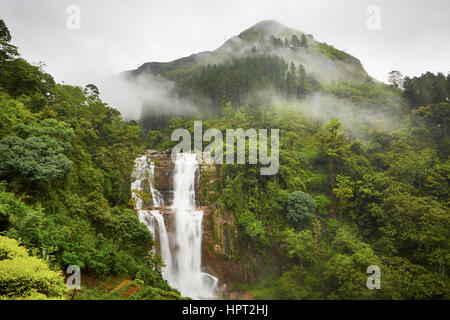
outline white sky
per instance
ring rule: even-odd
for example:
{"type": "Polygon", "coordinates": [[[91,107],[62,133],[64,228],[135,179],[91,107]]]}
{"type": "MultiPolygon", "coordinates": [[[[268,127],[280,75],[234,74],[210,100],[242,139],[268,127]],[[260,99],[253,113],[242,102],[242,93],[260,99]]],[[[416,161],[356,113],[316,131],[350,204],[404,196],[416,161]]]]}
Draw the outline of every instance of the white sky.
{"type": "Polygon", "coordinates": [[[47,66],[45,70],[54,76],[56,80],[72,84],[85,85],[109,74],[135,68],[144,62],[157,61],[168,61],[202,51],[216,49],[228,38],[264,19],[274,19],[285,25],[314,35],[316,40],[326,42],[359,58],[370,75],[382,81],[386,81],[388,71],[399,70],[405,75],[414,76],[427,71],[448,73],[450,69],[450,0],[411,1],[401,0],[394,1],[382,0],[316,0],[312,1],[290,0],[195,0],[183,1],[166,0],[162,1],[150,0],[0,0],[0,18],[4,19],[23,57],[32,62],[44,61],[47,66]],[[81,30],[69,30],[66,25],[69,15],[66,11],[68,6],[74,4],[81,8],[81,30]],[[370,5],[378,5],[381,11],[381,30],[370,30],[365,26],[369,16],[366,11],[370,5]]]}

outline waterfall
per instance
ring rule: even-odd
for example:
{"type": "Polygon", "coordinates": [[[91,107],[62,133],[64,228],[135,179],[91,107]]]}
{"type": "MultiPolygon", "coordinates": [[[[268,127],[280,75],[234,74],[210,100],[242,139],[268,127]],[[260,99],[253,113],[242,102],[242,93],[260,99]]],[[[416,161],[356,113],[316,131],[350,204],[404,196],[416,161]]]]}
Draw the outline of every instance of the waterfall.
{"type": "Polygon", "coordinates": [[[135,208],[138,214],[138,219],[145,224],[155,239],[159,244],[161,256],[166,266],[162,269],[162,276],[172,285],[173,285],[171,277],[172,263],[172,257],[170,247],[169,239],[164,220],[159,210],[147,210],[143,209],[143,201],[139,192],[144,192],[145,181],[149,180],[149,188],[152,195],[153,207],[160,207],[164,202],[162,195],[153,187],[154,171],[154,163],[151,161],[149,166],[147,157],[145,155],[135,159],[135,166],[133,174],[134,181],[131,183],[132,197],[135,202],[135,208]]]}
{"type": "Polygon", "coordinates": [[[148,171],[147,160],[145,155],[135,159],[135,163],[133,175],[134,181],[131,183],[132,197],[135,203],[135,207],[139,215],[143,207],[143,201],[140,196],[137,192],[143,191],[144,180],[146,177],[148,171]]]}
{"type": "Polygon", "coordinates": [[[202,239],[202,229],[203,211],[195,210],[195,178],[198,171],[198,163],[196,154],[184,153],[178,153],[175,161],[174,184],[174,198],[172,208],[175,214],[176,224],[176,232],[175,239],[176,243],[175,266],[176,266],[174,275],[177,285],[176,287],[183,296],[188,296],[194,298],[209,298],[214,297],[218,279],[201,271],[202,239]]]}
{"type": "Polygon", "coordinates": [[[155,166],[153,162],[151,162],[150,165],[150,189],[152,196],[154,207],[160,207],[164,205],[164,200],[162,195],[159,191],[155,189],[153,185],[154,173],[155,166]]]}
{"type": "Polygon", "coordinates": [[[162,271],[162,276],[173,287],[179,290],[182,296],[190,297],[195,299],[202,298],[213,298],[216,294],[218,279],[209,274],[202,272],[201,267],[202,245],[202,231],[203,211],[195,209],[195,178],[199,176],[199,167],[196,154],[179,153],[176,158],[174,172],[174,195],[173,204],[171,208],[175,215],[175,231],[173,236],[170,240],[165,224],[164,218],[159,210],[143,210],[143,202],[140,192],[144,191],[145,182],[148,181],[154,207],[164,207],[164,199],[162,195],[155,187],[153,182],[155,166],[146,155],[136,158],[132,186],[132,196],[135,202],[135,207],[140,221],[145,224],[159,245],[159,250],[165,265],[162,271]]]}

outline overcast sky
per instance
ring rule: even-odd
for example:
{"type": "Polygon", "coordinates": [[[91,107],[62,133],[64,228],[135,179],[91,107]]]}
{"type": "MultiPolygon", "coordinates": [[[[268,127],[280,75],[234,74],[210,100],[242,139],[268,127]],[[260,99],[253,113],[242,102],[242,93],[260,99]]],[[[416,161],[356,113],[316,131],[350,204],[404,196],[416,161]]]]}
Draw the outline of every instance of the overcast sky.
{"type": "Polygon", "coordinates": [[[370,75],[382,81],[386,81],[388,72],[395,69],[409,76],[419,75],[426,71],[449,73],[450,69],[450,0],[409,1],[361,0],[316,0],[312,1],[290,0],[145,0],[0,0],[0,18],[4,19],[11,32],[14,44],[18,45],[22,55],[31,62],[43,61],[47,65],[46,71],[52,74],[58,82],[83,85],[93,82],[104,75],[138,67],[142,63],[152,61],[168,61],[202,51],[216,49],[228,38],[237,34],[261,20],[274,19],[285,25],[314,35],[315,39],[331,44],[359,58],[370,75]],[[81,10],[81,28],[77,30],[68,30],[67,23],[69,5],[77,5],[81,10]],[[367,24],[368,17],[367,7],[377,5],[380,9],[380,29],[368,29],[367,24]]]}

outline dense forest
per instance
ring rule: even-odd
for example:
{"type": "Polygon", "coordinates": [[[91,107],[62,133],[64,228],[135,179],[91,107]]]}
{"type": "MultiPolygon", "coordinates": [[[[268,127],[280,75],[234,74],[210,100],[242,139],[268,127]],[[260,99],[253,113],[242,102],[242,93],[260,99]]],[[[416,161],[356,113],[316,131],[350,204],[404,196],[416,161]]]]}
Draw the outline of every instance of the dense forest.
{"type": "MultiPolygon", "coordinates": [[[[198,95],[207,98],[210,113],[203,120],[204,129],[217,128],[224,132],[229,128],[280,129],[280,168],[275,176],[260,176],[260,165],[240,164],[217,165],[217,175],[207,190],[200,190],[202,204],[214,206],[216,215],[233,215],[237,235],[232,241],[239,244],[232,257],[237,262],[257,255],[261,262],[247,282],[229,284],[231,290],[252,293],[256,299],[449,299],[449,192],[450,164],[449,157],[450,75],[427,73],[415,78],[399,77],[390,85],[375,81],[359,69],[357,78],[346,81],[318,81],[303,63],[289,61],[273,52],[273,48],[307,54],[319,52],[338,65],[354,72],[355,62],[345,54],[329,46],[315,43],[307,36],[271,36],[267,42],[272,50],[251,48],[242,55],[213,64],[175,68],[158,73],[175,82],[175,94],[186,97],[198,95]],[[380,290],[367,290],[367,269],[372,264],[381,268],[382,285],[380,290]],[[320,103],[323,99],[331,105],[326,108],[320,103]]],[[[160,125],[161,118],[144,110],[139,121],[124,122],[119,112],[102,101],[94,83],[83,88],[55,83],[51,75],[21,58],[4,23],[0,21],[0,299],[123,299],[119,293],[111,293],[112,285],[129,278],[135,288],[127,299],[181,299],[180,295],[161,277],[162,259],[150,249],[154,246],[151,233],[138,219],[133,209],[130,186],[134,159],[146,149],[167,150],[175,146],[169,137],[175,128],[185,128],[192,132],[194,117],[169,117],[160,125]],[[69,292],[64,283],[68,265],[79,265],[88,284],[79,292],[69,292]]],[[[255,36],[249,31],[242,36],[255,36]]]]}
{"type": "MultiPolygon", "coordinates": [[[[379,96],[385,91],[405,96],[401,121],[395,129],[386,130],[386,123],[380,122],[361,126],[361,139],[335,119],[326,123],[308,117],[307,105],[298,106],[289,102],[265,105],[266,99],[252,101],[236,111],[230,102],[223,107],[223,117],[208,121],[207,128],[280,128],[282,135],[280,146],[280,169],[275,177],[259,176],[259,168],[252,165],[221,165],[219,177],[203,201],[212,204],[217,203],[219,212],[232,214],[236,218],[239,237],[235,240],[249,245],[235,254],[235,259],[246,259],[247,251],[260,253],[265,264],[256,268],[266,276],[248,284],[235,284],[232,289],[253,292],[257,298],[276,299],[448,299],[449,280],[447,275],[449,227],[448,207],[449,187],[449,151],[448,128],[449,104],[446,100],[422,106],[414,105],[403,92],[393,86],[370,84],[371,91],[364,85],[347,83],[351,95],[346,99],[370,99],[375,90],[379,96]],[[365,287],[366,269],[370,265],[380,266],[383,277],[381,290],[369,290],[365,287]]],[[[192,131],[192,122],[173,118],[168,129],[161,131],[149,130],[145,146],[162,150],[173,146],[167,137],[171,127],[182,126],[192,131]]],[[[418,83],[422,77],[414,78],[418,83]]]]}
{"type": "MultiPolygon", "coordinates": [[[[234,290],[253,293],[257,299],[449,299],[449,281],[448,275],[450,222],[448,212],[450,166],[448,138],[450,75],[427,73],[411,79],[394,71],[396,81],[389,85],[379,83],[368,77],[364,81],[319,82],[308,76],[308,70],[301,65],[289,64],[282,58],[253,49],[242,56],[217,65],[189,69],[193,76],[186,76],[181,66],[165,73],[166,77],[176,81],[179,92],[186,92],[187,88],[210,98],[219,115],[208,119],[203,128],[219,128],[224,135],[227,128],[280,128],[280,171],[273,177],[260,176],[258,165],[220,165],[217,178],[202,200],[217,207],[215,214],[234,217],[239,236],[231,240],[238,243],[239,251],[231,253],[236,261],[245,260],[256,253],[263,263],[255,267],[255,278],[247,283],[232,284],[234,290]],[[381,267],[382,290],[366,290],[366,269],[370,264],[381,267]],[[321,97],[333,105],[323,108],[310,96],[321,97]],[[349,107],[339,109],[341,103],[349,107]],[[316,108],[323,114],[317,115],[316,108]]],[[[144,141],[147,148],[164,150],[174,146],[169,137],[174,128],[182,127],[193,131],[193,120],[172,117],[165,129],[148,130],[144,141]]],[[[271,37],[271,45],[292,48],[291,41],[271,37]]],[[[141,124],[147,120],[145,114],[141,119],[141,124]]],[[[343,58],[334,53],[334,60],[343,58]]]]}
{"type": "MultiPolygon", "coordinates": [[[[153,245],[151,235],[145,226],[138,221],[130,201],[130,182],[135,157],[143,151],[139,127],[123,121],[118,111],[108,106],[98,98],[98,89],[92,84],[85,88],[56,84],[51,75],[45,73],[40,66],[32,65],[20,57],[16,48],[10,43],[11,36],[4,22],[0,20],[0,227],[0,299],[66,299],[71,297],[64,283],[65,270],[70,265],[78,265],[83,271],[83,279],[107,279],[119,274],[136,280],[136,286],[143,288],[132,299],[168,299],[179,298],[177,292],[170,288],[159,272],[162,265],[161,258],[148,254],[153,245]]],[[[98,298],[108,293],[99,286],[83,289],[83,299],[98,298]]],[[[107,298],[121,298],[113,294],[107,298]]]]}

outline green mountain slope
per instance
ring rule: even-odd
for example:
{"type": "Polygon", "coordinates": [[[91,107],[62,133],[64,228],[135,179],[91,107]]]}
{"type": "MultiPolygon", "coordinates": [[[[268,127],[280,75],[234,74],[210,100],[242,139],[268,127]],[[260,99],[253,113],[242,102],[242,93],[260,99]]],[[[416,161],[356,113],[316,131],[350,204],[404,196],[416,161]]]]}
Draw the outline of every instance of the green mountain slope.
{"type": "MultiPolygon", "coordinates": [[[[358,59],[329,45],[314,40],[313,36],[287,27],[273,20],[260,22],[228,40],[216,50],[198,53],[169,62],[151,62],[143,64],[138,69],[122,73],[123,77],[138,87],[140,91],[150,95],[164,87],[168,92],[166,96],[175,97],[176,102],[163,99],[143,99],[142,104],[141,127],[146,131],[166,125],[171,116],[179,116],[186,119],[196,115],[207,117],[220,115],[225,105],[229,102],[237,110],[246,104],[257,94],[270,91],[269,96],[285,99],[303,99],[317,92],[333,91],[333,87],[340,83],[349,83],[350,87],[359,90],[363,87],[379,93],[384,90],[378,90],[381,85],[368,76],[358,59]],[[156,87],[154,83],[162,83],[156,87]]],[[[390,92],[385,92],[384,97],[391,96],[390,92]]]]}
{"type": "Polygon", "coordinates": [[[230,59],[241,57],[254,47],[258,53],[273,54],[283,57],[288,63],[292,62],[303,65],[308,73],[310,72],[321,81],[335,80],[342,79],[363,81],[368,77],[358,59],[327,44],[315,41],[312,35],[306,35],[304,32],[289,28],[273,20],[260,22],[231,38],[215,51],[198,53],[169,62],[153,62],[145,63],[137,69],[127,72],[128,75],[133,76],[149,73],[162,75],[172,80],[177,81],[184,77],[188,77],[197,72],[201,66],[205,66],[209,64],[220,64],[230,59]],[[307,39],[308,50],[296,50],[290,43],[288,47],[276,47],[271,40],[273,37],[281,39],[283,43],[286,39],[291,42],[293,35],[300,39],[304,34],[307,39]]]}

